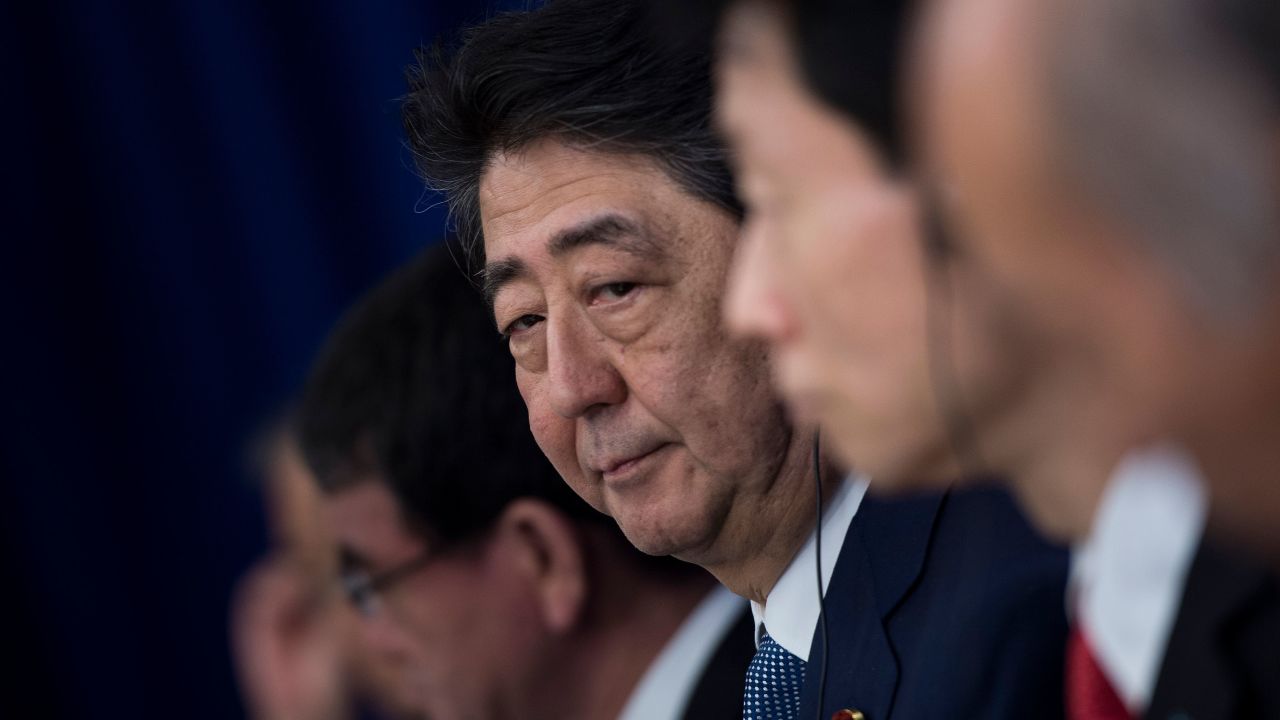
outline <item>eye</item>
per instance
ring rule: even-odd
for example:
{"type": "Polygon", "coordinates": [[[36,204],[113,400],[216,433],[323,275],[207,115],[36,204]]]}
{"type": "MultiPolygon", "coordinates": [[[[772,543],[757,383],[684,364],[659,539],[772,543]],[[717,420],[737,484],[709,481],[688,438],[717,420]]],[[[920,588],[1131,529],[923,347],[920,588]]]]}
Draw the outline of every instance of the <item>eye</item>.
{"type": "Polygon", "coordinates": [[[542,316],[530,314],[526,314],[518,318],[504,327],[501,331],[501,334],[504,339],[509,339],[514,335],[524,332],[530,329],[535,325],[543,320],[542,316]]]}
{"type": "Polygon", "coordinates": [[[639,284],[632,282],[614,282],[597,287],[593,293],[592,301],[598,299],[608,302],[615,302],[623,299],[632,293],[639,284]]]}

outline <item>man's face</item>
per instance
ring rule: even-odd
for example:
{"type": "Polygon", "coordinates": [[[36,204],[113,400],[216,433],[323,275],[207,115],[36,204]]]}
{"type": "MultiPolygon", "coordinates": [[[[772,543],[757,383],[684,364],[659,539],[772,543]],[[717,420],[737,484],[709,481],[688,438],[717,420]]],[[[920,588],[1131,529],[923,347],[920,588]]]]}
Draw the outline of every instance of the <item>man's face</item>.
{"type": "Polygon", "coordinates": [[[1014,295],[1037,305],[1031,315],[1048,316],[1064,300],[1071,301],[1056,314],[1079,309],[1075,290],[1077,265],[1066,254],[1080,243],[1064,225],[1070,214],[1050,178],[1048,129],[1043,121],[1041,34],[1036,31],[1040,12],[1014,0],[978,0],[972,3],[940,0],[932,4],[919,41],[918,122],[929,174],[966,262],[1009,284],[1014,295]]]}
{"type": "Polygon", "coordinates": [[[769,341],[777,384],[799,417],[820,422],[828,441],[848,464],[888,484],[904,479],[945,478],[946,444],[927,368],[925,270],[917,201],[908,187],[890,177],[870,136],[813,96],[799,74],[781,11],[773,3],[738,2],[726,17],[718,69],[718,120],[736,150],[738,184],[748,211],[728,293],[726,312],[731,329],[769,341]]]}
{"type": "MultiPolygon", "coordinates": [[[[458,720],[501,716],[501,703],[512,696],[513,679],[528,669],[529,628],[536,625],[523,612],[520,591],[507,586],[486,564],[483,552],[449,551],[429,558],[425,565],[377,594],[374,613],[359,620],[365,646],[393,677],[394,706],[412,709],[434,720],[458,720]]],[[[337,538],[346,572],[357,571],[371,578],[419,558],[428,547],[418,536],[406,530],[392,495],[382,482],[367,481],[330,495],[325,502],[327,516],[337,538]]]]}
{"type": "MultiPolygon", "coordinates": [[[[953,240],[952,272],[963,284],[954,301],[980,316],[1005,315],[1004,325],[1016,327],[1034,353],[1018,363],[1031,374],[1025,389],[1009,396],[998,422],[984,422],[977,433],[989,462],[1021,484],[1041,484],[1045,466],[1061,466],[1071,456],[1115,454],[1128,444],[1155,440],[1144,428],[1137,379],[1171,362],[1160,354],[1170,327],[1157,307],[1164,294],[1162,277],[1148,269],[1063,175],[1047,98],[1046,45],[1051,41],[1050,4],[1002,0],[935,0],[925,15],[915,57],[915,122],[926,175],[936,191],[953,240]],[[998,293],[982,295],[979,288],[999,288],[998,293]]],[[[1031,508],[1043,522],[1061,514],[1051,493],[1031,508]]],[[[1072,493],[1066,473],[1050,478],[1062,492],[1072,493]]]]}
{"type": "Polygon", "coordinates": [[[485,273],[499,330],[509,336],[519,387],[528,407],[532,431],[542,449],[574,490],[596,508],[614,517],[633,544],[650,554],[672,554],[707,565],[717,542],[746,531],[756,502],[771,487],[791,440],[791,432],[769,387],[765,354],[759,345],[730,339],[720,320],[721,296],[737,233],[737,222],[726,212],[681,190],[666,174],[647,158],[582,151],[548,139],[514,154],[495,157],[479,188],[487,264],[485,273]]]}

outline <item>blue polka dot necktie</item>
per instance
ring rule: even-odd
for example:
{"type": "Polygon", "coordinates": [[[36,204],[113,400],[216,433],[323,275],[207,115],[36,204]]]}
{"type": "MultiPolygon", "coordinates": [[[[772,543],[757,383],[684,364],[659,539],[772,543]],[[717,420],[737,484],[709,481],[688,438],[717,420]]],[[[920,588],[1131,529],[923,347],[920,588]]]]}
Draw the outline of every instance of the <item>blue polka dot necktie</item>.
{"type": "Polygon", "coordinates": [[[743,720],[797,720],[799,713],[800,697],[805,671],[805,662],[782,647],[766,633],[761,639],[757,651],[748,668],[744,695],[743,720]]]}

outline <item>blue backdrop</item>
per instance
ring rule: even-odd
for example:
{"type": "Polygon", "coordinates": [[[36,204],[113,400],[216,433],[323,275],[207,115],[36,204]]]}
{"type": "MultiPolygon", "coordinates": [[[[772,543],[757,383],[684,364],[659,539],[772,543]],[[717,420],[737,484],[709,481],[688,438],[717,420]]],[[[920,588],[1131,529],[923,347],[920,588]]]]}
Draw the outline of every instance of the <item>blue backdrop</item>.
{"type": "Polygon", "coordinates": [[[155,3],[63,0],[10,4],[0,11],[0,105],[5,129],[4,253],[0,266],[0,319],[6,331],[0,376],[5,406],[0,503],[0,556],[5,560],[1,611],[8,627],[0,641],[0,717],[229,718],[241,716],[228,653],[226,613],[232,583],[265,546],[259,498],[244,474],[243,446],[259,422],[289,396],[340,310],[387,271],[443,232],[443,213],[418,185],[402,143],[397,103],[413,48],[458,25],[525,2],[185,0],[155,3]]]}

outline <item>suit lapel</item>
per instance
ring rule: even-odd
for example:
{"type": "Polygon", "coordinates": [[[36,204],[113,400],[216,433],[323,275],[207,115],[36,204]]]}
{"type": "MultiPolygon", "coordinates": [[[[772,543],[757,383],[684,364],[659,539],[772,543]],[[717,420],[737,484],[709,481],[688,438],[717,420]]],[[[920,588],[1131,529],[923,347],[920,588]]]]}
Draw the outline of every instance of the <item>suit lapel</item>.
{"type": "MultiPolygon", "coordinates": [[[[922,571],[936,518],[945,501],[945,495],[931,495],[913,499],[885,501],[867,495],[851,523],[826,594],[826,612],[830,644],[823,714],[845,707],[860,709],[869,720],[888,720],[898,683],[899,666],[884,622],[910,593],[922,571]]],[[[821,628],[815,630],[801,700],[801,718],[817,717],[822,651],[821,628]]]]}
{"type": "Polygon", "coordinates": [[[1240,648],[1236,635],[1258,635],[1252,626],[1254,614],[1261,618],[1275,613],[1274,602],[1268,592],[1274,593],[1268,575],[1260,566],[1214,548],[1211,544],[1202,544],[1189,571],[1181,604],[1170,637],[1146,717],[1155,720],[1176,717],[1204,720],[1235,717],[1241,713],[1246,688],[1242,685],[1249,659],[1235,656],[1240,648]]]}
{"type": "Polygon", "coordinates": [[[732,718],[741,714],[743,706],[743,685],[748,666],[755,652],[754,635],[754,622],[749,608],[745,607],[739,618],[724,636],[711,659],[707,664],[682,715],[683,720],[704,720],[708,718],[732,718]]]}

